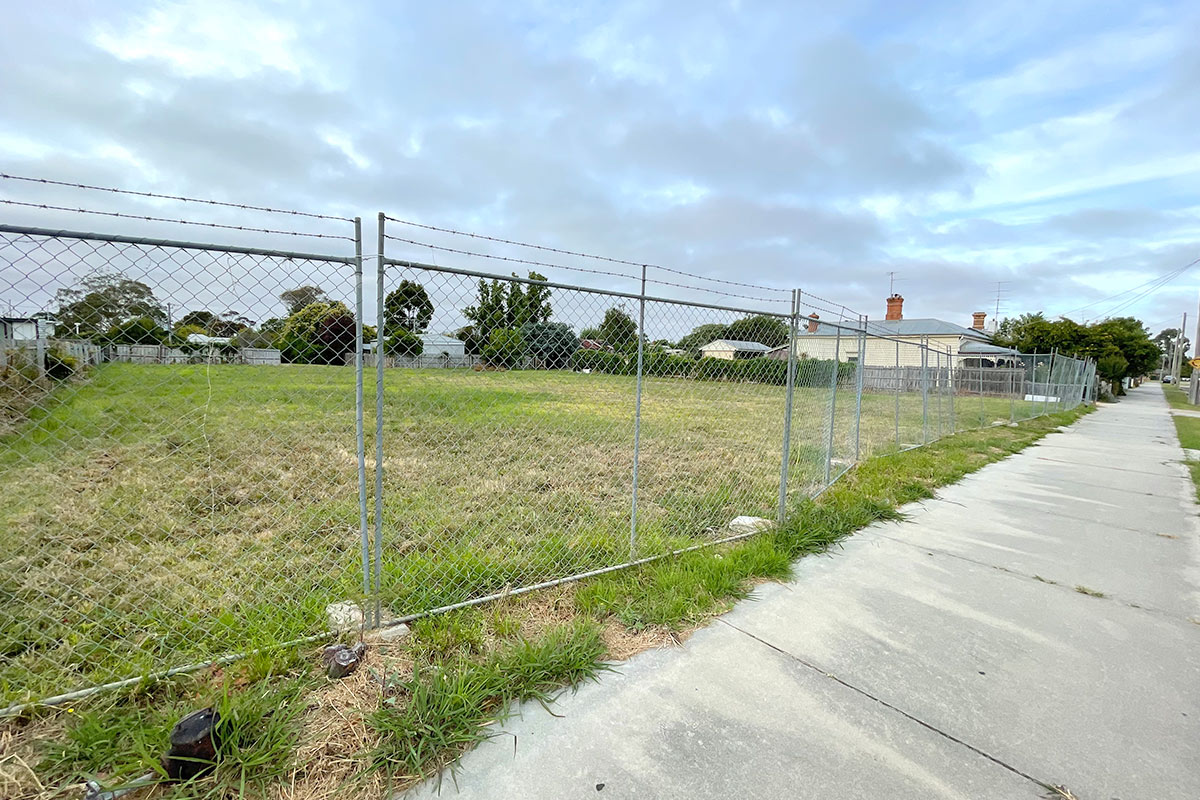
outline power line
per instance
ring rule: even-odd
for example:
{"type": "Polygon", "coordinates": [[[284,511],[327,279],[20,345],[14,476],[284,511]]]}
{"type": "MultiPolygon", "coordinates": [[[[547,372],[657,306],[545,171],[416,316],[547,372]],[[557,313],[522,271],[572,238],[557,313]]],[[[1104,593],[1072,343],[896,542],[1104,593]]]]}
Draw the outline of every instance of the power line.
{"type": "MultiPolygon", "coordinates": [[[[1153,286],[1149,291],[1153,291],[1181,274],[1195,264],[1200,263],[1200,259],[1196,259],[1180,268],[1164,274],[1138,285],[1063,313],[1055,315],[1065,317],[1075,313],[1109,301],[1115,300],[1145,287],[1153,286]]],[[[1140,297],[1145,295],[1144,292],[1140,297]]]]}

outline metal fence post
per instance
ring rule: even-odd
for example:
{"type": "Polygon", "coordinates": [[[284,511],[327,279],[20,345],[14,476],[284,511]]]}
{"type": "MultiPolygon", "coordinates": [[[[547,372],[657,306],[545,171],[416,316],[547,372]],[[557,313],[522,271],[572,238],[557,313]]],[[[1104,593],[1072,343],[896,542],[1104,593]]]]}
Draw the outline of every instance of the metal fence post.
{"type": "Polygon", "coordinates": [[[979,427],[982,428],[985,426],[985,398],[984,375],[983,358],[982,355],[977,359],[979,376],[978,384],[979,390],[979,427]]]}
{"type": "Polygon", "coordinates": [[[385,216],[381,211],[378,216],[377,257],[377,327],[374,351],[376,371],[376,438],[374,518],[374,563],[375,627],[381,626],[381,583],[383,520],[382,511],[384,442],[383,437],[384,381],[384,361],[386,354],[384,345],[385,329],[385,266],[384,262],[385,240],[385,216]]]}
{"type": "Polygon", "coordinates": [[[639,303],[637,363],[635,413],[631,508],[630,535],[630,560],[635,558],[637,539],[638,483],[641,414],[643,385],[643,366],[645,334],[644,329],[646,286],[646,266],[642,265],[639,303]]]}
{"type": "Polygon", "coordinates": [[[363,344],[363,282],[361,217],[354,218],[355,239],[355,295],[356,309],[355,333],[356,449],[358,473],[362,575],[364,604],[371,591],[368,525],[367,520],[367,497],[365,463],[363,364],[362,354],[363,344]]]}
{"type": "Polygon", "coordinates": [[[947,390],[949,402],[950,428],[951,435],[957,432],[956,423],[955,400],[956,389],[955,366],[955,357],[952,346],[948,345],[947,350],[948,372],[948,385],[947,390]]]}
{"type": "Polygon", "coordinates": [[[785,411],[781,458],[781,469],[777,523],[781,526],[786,522],[787,500],[787,490],[790,461],[790,440],[794,394],[794,385],[797,359],[796,353],[798,330],[798,319],[800,304],[800,290],[792,290],[792,310],[788,343],[789,349],[787,365],[785,411]]]}
{"type": "Polygon", "coordinates": [[[942,354],[940,350],[936,352],[936,381],[935,385],[936,389],[937,427],[937,436],[939,440],[943,435],[942,426],[942,398],[943,390],[942,363],[942,354]]]}
{"type": "Polygon", "coordinates": [[[928,434],[928,349],[927,336],[922,336],[921,343],[921,380],[922,406],[923,444],[927,444],[929,440],[928,434]]]}
{"type": "Polygon", "coordinates": [[[834,439],[834,433],[836,425],[836,404],[840,355],[840,349],[841,327],[839,322],[836,329],[835,348],[832,361],[831,376],[831,393],[829,413],[829,428],[827,440],[827,448],[825,464],[824,485],[829,486],[831,479],[834,439]]]}
{"type": "Polygon", "coordinates": [[[858,336],[858,361],[856,377],[856,406],[854,426],[855,448],[854,462],[858,463],[860,455],[860,438],[862,407],[862,400],[865,364],[865,358],[867,343],[866,316],[862,315],[859,319],[860,330],[858,336]]]}
{"type": "Polygon", "coordinates": [[[895,343],[895,381],[896,389],[894,401],[895,409],[895,440],[898,449],[901,445],[900,426],[900,399],[903,387],[903,378],[900,365],[900,343],[898,338],[895,343]]]}
{"type": "Polygon", "coordinates": [[[1053,348],[1050,357],[1050,363],[1048,371],[1046,375],[1046,381],[1043,405],[1043,415],[1048,414],[1049,412],[1051,383],[1053,379],[1057,352],[1057,348],[1053,348]]]}

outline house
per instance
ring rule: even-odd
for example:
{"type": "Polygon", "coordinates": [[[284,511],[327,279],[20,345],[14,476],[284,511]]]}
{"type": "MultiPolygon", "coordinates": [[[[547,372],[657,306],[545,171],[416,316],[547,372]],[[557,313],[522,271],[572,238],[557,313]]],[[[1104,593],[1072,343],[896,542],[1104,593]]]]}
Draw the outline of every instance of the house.
{"type": "MultiPolygon", "coordinates": [[[[887,298],[887,310],[885,320],[866,320],[865,353],[859,353],[859,334],[863,328],[859,320],[848,320],[833,324],[820,321],[819,314],[810,314],[806,325],[802,325],[796,338],[797,356],[827,360],[836,357],[839,361],[853,362],[865,355],[867,365],[921,366],[922,362],[922,348],[914,345],[926,344],[932,350],[955,356],[957,365],[977,367],[1012,366],[1019,353],[993,344],[985,328],[986,312],[973,312],[971,328],[935,318],[904,319],[903,314],[903,297],[897,294],[887,298]]],[[[787,359],[787,349],[786,345],[772,351],[767,357],[787,359]]]]}
{"type": "Polygon", "coordinates": [[[453,337],[441,334],[422,333],[417,335],[423,345],[422,357],[426,358],[435,357],[445,357],[451,359],[465,359],[465,342],[453,337]]]}
{"type": "Polygon", "coordinates": [[[701,357],[731,360],[754,358],[765,356],[772,348],[762,343],[736,340],[719,339],[699,348],[701,357]]]}
{"type": "Polygon", "coordinates": [[[43,318],[7,316],[8,317],[0,317],[0,339],[30,341],[49,338],[55,336],[55,321],[43,318]]]}

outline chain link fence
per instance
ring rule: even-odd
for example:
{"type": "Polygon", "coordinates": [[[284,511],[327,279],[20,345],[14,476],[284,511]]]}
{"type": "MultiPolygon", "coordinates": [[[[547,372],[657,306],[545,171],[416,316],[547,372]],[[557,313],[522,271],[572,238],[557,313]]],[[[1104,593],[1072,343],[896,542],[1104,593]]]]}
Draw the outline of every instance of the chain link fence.
{"type": "MultiPolygon", "coordinates": [[[[865,458],[916,447],[961,430],[1022,420],[1092,400],[1094,364],[1054,354],[1025,355],[980,343],[882,335],[872,323],[797,290],[768,303],[722,287],[718,303],[657,287],[689,288],[649,266],[624,274],[620,290],[480,268],[460,250],[448,265],[417,261],[380,214],[376,251],[364,258],[359,220],[306,216],[304,227],[248,226],[240,216],[216,226],[245,241],[221,244],[13,224],[0,224],[0,291],[9,305],[0,346],[0,684],[8,710],[228,659],[256,649],[321,638],[339,624],[385,625],[755,534],[780,520],[865,458]],[[287,235],[328,238],[317,253],[247,243],[287,235]]],[[[188,223],[159,214],[117,214],[164,226],[188,223]]],[[[555,264],[493,254],[488,257],[549,270],[555,264]]]]}

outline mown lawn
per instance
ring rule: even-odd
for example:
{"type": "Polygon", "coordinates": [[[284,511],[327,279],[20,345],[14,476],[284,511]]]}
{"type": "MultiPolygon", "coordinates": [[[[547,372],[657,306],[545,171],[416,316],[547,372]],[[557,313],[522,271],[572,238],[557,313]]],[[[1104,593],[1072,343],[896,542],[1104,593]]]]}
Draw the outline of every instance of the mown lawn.
{"type": "MultiPolygon", "coordinates": [[[[96,370],[87,382],[60,388],[53,406],[0,443],[0,685],[5,703],[23,701],[320,632],[327,603],[362,597],[352,370],[309,366],[161,366],[110,364],[96,370]]],[[[382,598],[392,613],[403,614],[615,563],[718,537],[732,516],[775,516],[785,409],[783,387],[651,378],[645,382],[640,446],[638,542],[629,541],[635,382],[630,377],[556,372],[388,371],[385,391],[382,598]]],[[[832,444],[834,477],[860,456],[906,448],[958,429],[1029,417],[1041,409],[1000,398],[864,395],[862,420],[856,428],[854,387],[843,384],[837,393],[832,435],[826,422],[831,402],[828,387],[798,387],[792,415],[789,505],[794,508],[824,485],[826,448],[832,444]]],[[[374,386],[367,386],[368,487],[373,483],[374,386]]]]}

